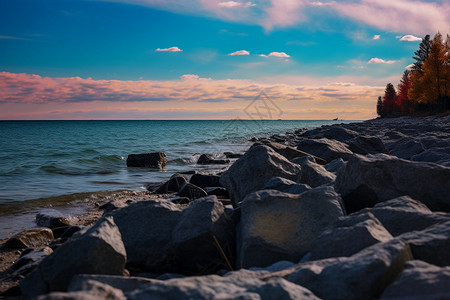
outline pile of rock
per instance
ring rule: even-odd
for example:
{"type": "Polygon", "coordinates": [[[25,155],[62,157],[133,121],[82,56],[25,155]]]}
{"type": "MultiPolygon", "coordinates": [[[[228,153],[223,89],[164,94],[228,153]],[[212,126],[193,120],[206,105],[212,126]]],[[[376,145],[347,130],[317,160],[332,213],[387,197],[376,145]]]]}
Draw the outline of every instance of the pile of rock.
{"type": "MultiPolygon", "coordinates": [[[[428,151],[427,158],[450,146],[450,117],[437,119],[402,119],[329,126],[308,131],[298,130],[283,139],[277,135],[276,142],[261,139],[221,175],[201,174],[177,174],[150,192],[160,195],[162,199],[106,204],[104,215],[92,226],[79,231],[66,241],[36,260],[20,286],[23,298],[56,299],[217,299],[450,299],[450,201],[450,170],[446,154],[432,162],[422,162],[417,155],[428,151]],[[419,141],[424,150],[412,156],[412,143],[419,141]],[[427,132],[428,138],[420,133],[410,137],[415,130],[427,132]],[[411,146],[402,148],[401,139],[411,146]]],[[[43,239],[53,239],[44,234],[43,239]]]]}

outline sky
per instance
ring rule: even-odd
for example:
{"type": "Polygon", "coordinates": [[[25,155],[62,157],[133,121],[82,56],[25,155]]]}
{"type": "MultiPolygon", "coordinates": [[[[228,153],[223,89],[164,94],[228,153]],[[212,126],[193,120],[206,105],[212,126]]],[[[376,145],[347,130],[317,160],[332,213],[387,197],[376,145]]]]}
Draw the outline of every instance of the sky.
{"type": "Polygon", "coordinates": [[[0,5],[0,120],[69,119],[222,119],[247,118],[246,106],[260,107],[261,98],[279,109],[278,119],[329,119],[362,120],[376,117],[376,101],[388,82],[397,84],[404,70],[411,64],[422,37],[439,31],[445,35],[450,29],[450,5],[449,1],[368,0],[316,1],[312,0],[184,0],[1,0],[0,5]]]}

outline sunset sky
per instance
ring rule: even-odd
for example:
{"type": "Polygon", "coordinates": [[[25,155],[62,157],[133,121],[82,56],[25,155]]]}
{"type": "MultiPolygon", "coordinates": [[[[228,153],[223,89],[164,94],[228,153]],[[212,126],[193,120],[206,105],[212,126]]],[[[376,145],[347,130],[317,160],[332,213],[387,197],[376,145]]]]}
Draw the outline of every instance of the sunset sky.
{"type": "Polygon", "coordinates": [[[383,93],[386,82],[397,84],[405,68],[413,62],[412,57],[424,35],[439,31],[445,35],[450,29],[450,5],[449,1],[363,0],[325,1],[289,0],[256,0],[250,1],[190,0],[1,0],[0,5],[0,120],[17,119],[216,119],[245,118],[244,108],[263,92],[282,110],[282,119],[366,119],[375,117],[376,98],[383,93]]]}

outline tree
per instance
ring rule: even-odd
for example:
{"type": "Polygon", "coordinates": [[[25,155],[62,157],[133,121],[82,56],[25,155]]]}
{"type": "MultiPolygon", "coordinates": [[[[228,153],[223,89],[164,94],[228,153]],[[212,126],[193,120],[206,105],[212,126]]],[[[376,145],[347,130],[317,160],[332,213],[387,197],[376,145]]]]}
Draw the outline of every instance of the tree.
{"type": "Polygon", "coordinates": [[[382,97],[380,96],[378,97],[377,106],[377,113],[380,117],[384,117],[383,108],[383,104],[382,97]]]}
{"type": "Polygon", "coordinates": [[[408,92],[410,88],[411,83],[410,76],[410,72],[409,70],[405,70],[403,74],[402,78],[397,88],[398,92],[396,106],[400,109],[398,110],[404,113],[409,111],[409,103],[408,92]]]}
{"type": "Polygon", "coordinates": [[[414,54],[413,59],[417,60],[413,64],[412,68],[410,69],[414,72],[418,72],[422,73],[423,71],[422,66],[424,62],[425,62],[429,55],[431,46],[430,35],[426,35],[422,40],[419,46],[419,50],[417,50],[414,54]]]}
{"type": "Polygon", "coordinates": [[[397,96],[395,89],[391,82],[386,85],[385,93],[383,99],[383,111],[384,115],[389,116],[393,114],[394,110],[395,103],[397,96]]]}

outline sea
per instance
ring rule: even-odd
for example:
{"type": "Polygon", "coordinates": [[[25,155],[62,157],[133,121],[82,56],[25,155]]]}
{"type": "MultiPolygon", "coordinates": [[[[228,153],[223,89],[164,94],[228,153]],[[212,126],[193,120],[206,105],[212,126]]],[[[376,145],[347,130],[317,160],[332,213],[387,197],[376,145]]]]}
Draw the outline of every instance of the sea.
{"type": "Polygon", "coordinates": [[[153,185],[165,181],[174,173],[205,169],[216,171],[225,166],[198,166],[196,162],[201,153],[207,153],[219,158],[223,157],[223,152],[243,153],[251,145],[250,138],[280,134],[302,128],[311,128],[342,122],[327,120],[251,120],[234,119],[230,120],[144,120],[102,121],[0,121],[0,239],[6,238],[21,229],[34,226],[35,213],[41,209],[56,206],[66,213],[82,213],[84,208],[70,204],[74,199],[101,192],[122,190],[145,191],[148,185],[153,185]],[[129,154],[156,152],[166,152],[169,164],[162,170],[126,167],[126,159],[129,154]]]}

